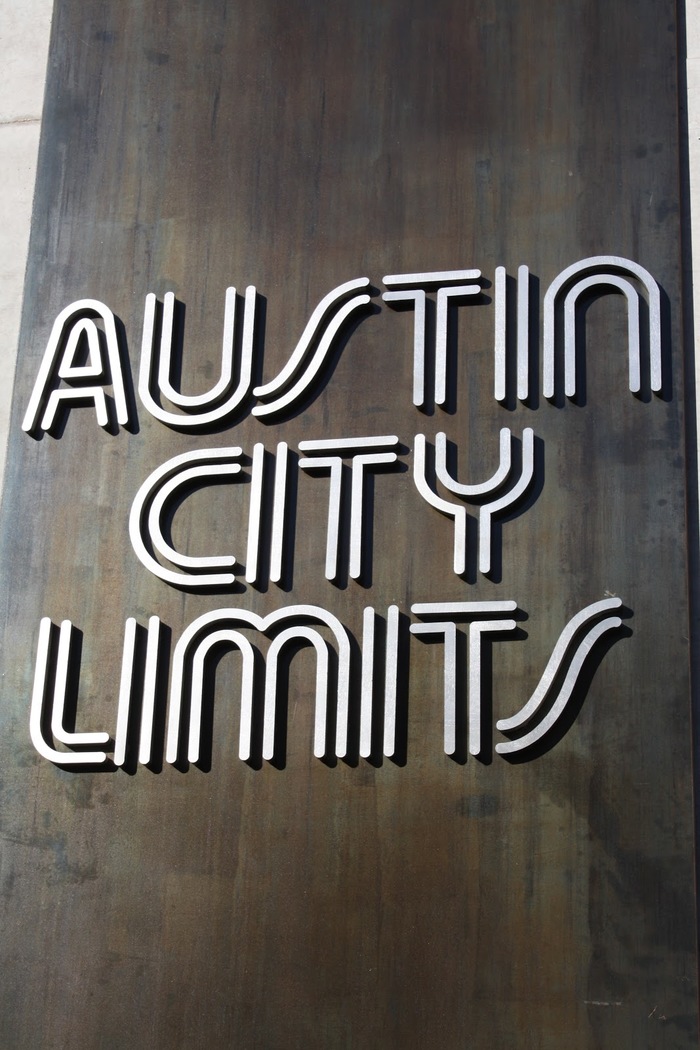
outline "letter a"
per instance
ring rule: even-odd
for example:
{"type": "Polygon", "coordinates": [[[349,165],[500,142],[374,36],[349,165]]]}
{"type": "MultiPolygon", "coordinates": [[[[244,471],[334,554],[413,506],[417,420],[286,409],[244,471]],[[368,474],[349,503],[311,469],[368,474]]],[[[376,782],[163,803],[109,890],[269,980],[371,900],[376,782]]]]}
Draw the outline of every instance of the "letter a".
{"type": "Polygon", "coordinates": [[[114,314],[104,304],[96,300],[86,299],[69,304],[56,318],[22,425],[24,432],[49,431],[54,423],[57,411],[62,402],[93,402],[99,426],[108,428],[110,423],[104,386],[111,383],[118,425],[126,425],[129,420],[114,314]],[[88,364],[76,364],[81,339],[87,340],[88,364]],[[97,326],[96,319],[102,320],[103,332],[97,326]],[[62,379],[68,386],[57,388],[62,379]]]}

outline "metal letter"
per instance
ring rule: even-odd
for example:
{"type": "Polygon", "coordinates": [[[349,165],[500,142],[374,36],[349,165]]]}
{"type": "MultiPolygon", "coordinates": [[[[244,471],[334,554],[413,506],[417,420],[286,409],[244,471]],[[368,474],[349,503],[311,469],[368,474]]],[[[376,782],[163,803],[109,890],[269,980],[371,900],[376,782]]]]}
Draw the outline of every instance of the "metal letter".
{"type": "Polygon", "coordinates": [[[160,522],[165,503],[180,486],[193,478],[230,476],[241,472],[240,464],[232,462],[219,466],[212,465],[213,460],[232,460],[241,455],[240,447],[195,450],[172,458],[152,472],[137,492],[130,512],[129,533],[133,548],[141,563],[155,575],[169,583],[197,588],[229,585],[237,579],[231,571],[223,573],[198,571],[233,566],[236,561],[234,556],[189,557],[176,552],[163,538],[160,522]],[[184,568],[197,570],[197,574],[176,572],[163,567],[148,550],[144,542],[144,534],[148,536],[154,549],[172,562],[184,568]],[[144,520],[150,503],[148,518],[144,520]],[[192,468],[188,465],[192,463],[198,464],[192,468]]]}
{"type": "Polygon", "coordinates": [[[415,311],[414,324],[414,359],[413,404],[420,408],[425,407],[427,400],[425,337],[426,333],[426,286],[437,286],[437,303],[435,349],[434,399],[436,404],[443,405],[447,400],[447,343],[448,303],[450,298],[480,295],[482,290],[479,284],[464,285],[460,282],[481,278],[481,271],[477,269],[386,275],[383,279],[386,286],[395,290],[383,293],[382,298],[385,302],[413,302],[415,311]]]}
{"type": "MultiPolygon", "coordinates": [[[[180,746],[181,729],[180,725],[186,666],[194,660],[202,639],[216,631],[228,630],[232,627],[251,627],[263,632],[270,632],[286,621],[292,624],[291,633],[285,633],[285,640],[295,631],[299,637],[308,637],[298,625],[308,620],[328,627],[336,640],[338,656],[338,677],[335,752],[339,758],[347,754],[350,671],[350,642],[345,628],[333,614],[317,606],[305,605],[293,605],[273,612],[263,617],[253,612],[238,608],[226,608],[204,614],[190,624],[182,634],[174,650],[166,751],[166,760],[170,763],[177,762],[180,746]]],[[[273,673],[276,677],[276,663],[281,642],[271,656],[273,673]]],[[[316,740],[318,744],[320,729],[317,721],[316,740]]],[[[267,708],[273,702],[268,692],[267,708]]],[[[243,695],[248,696],[246,684],[243,695]]],[[[188,753],[193,754],[195,749],[188,749],[188,753]]]]}
{"type": "Polygon", "coordinates": [[[511,619],[495,620],[481,618],[513,612],[517,607],[516,601],[508,600],[500,602],[423,603],[412,605],[412,613],[423,616],[448,615],[450,620],[412,624],[409,631],[414,634],[442,634],[444,638],[444,749],[446,754],[453,755],[457,750],[456,728],[457,708],[457,622],[465,620],[474,621],[469,623],[469,676],[467,694],[469,752],[478,757],[483,747],[481,724],[481,637],[483,633],[515,630],[517,621],[511,619]]]}
{"type": "Polygon", "coordinates": [[[427,502],[444,514],[454,519],[454,547],[453,564],[454,572],[458,575],[462,575],[466,569],[466,528],[467,522],[466,509],[461,504],[453,504],[439,496],[433,491],[428,483],[426,473],[426,439],[424,435],[416,434],[414,444],[414,482],[419,492],[427,502]]]}
{"type": "Polygon", "coordinates": [[[598,256],[585,259],[568,267],[557,276],[548,289],[544,301],[544,355],[543,392],[545,397],[552,398],[555,393],[555,311],[560,291],[579,274],[583,275],[592,270],[600,271],[580,281],[570,289],[565,302],[566,323],[565,334],[565,392],[568,397],[575,396],[575,302],[581,292],[596,285],[611,285],[624,293],[628,299],[629,382],[630,390],[637,394],[641,388],[641,372],[639,342],[639,297],[630,282],[611,274],[610,270],[619,271],[637,279],[647,295],[649,314],[650,366],[650,385],[652,392],[661,392],[663,384],[662,367],[660,290],[652,275],[636,262],[617,256],[598,256]]]}
{"type": "Polygon", "coordinates": [[[254,415],[261,417],[276,414],[289,407],[307,391],[326,361],[338,333],[350,315],[370,303],[371,297],[365,294],[356,296],[342,306],[338,305],[352,292],[370,285],[369,278],[360,278],[345,283],[332,290],[317,306],[307,324],[301,338],[288,362],[275,379],[255,388],[254,394],[268,403],[255,406],[252,411],[254,415]],[[310,347],[316,339],[320,340],[314,352],[309,356],[310,347]],[[322,327],[326,317],[332,311],[331,319],[322,327]],[[281,392],[287,387],[286,393],[281,392]]]}
{"type": "Polygon", "coordinates": [[[149,293],[146,298],[139,382],[139,395],[144,405],[153,416],[167,425],[184,428],[201,427],[218,421],[232,414],[250,392],[252,372],[253,343],[256,308],[256,290],[254,286],[246,288],[239,379],[233,390],[233,355],[236,327],[236,290],[233,286],[226,290],[226,298],[221,373],[219,380],[209,392],[197,395],[184,395],[174,388],[170,380],[175,298],[173,292],[165,293],[158,360],[158,386],[161,393],[185,411],[181,413],[168,411],[158,404],[151,391],[153,350],[155,338],[156,295],[149,293]],[[209,407],[209,411],[200,411],[209,407]]]}
{"type": "Polygon", "coordinates": [[[30,736],[34,746],[41,756],[58,765],[85,766],[105,763],[108,757],[104,751],[69,752],[58,751],[48,743],[43,734],[44,710],[46,700],[47,682],[50,666],[54,672],[54,688],[51,703],[51,732],[69,746],[97,744],[105,744],[110,740],[107,732],[69,733],[63,727],[67,671],[70,654],[72,629],[71,620],[61,622],[57,657],[53,657],[51,641],[52,624],[50,618],[44,616],[40,623],[38,646],[30,714],[30,736]]]}
{"type": "Polygon", "coordinates": [[[22,424],[22,429],[30,434],[37,429],[48,431],[53,424],[58,407],[62,401],[94,401],[98,424],[106,429],[109,425],[107,406],[103,385],[84,385],[85,378],[98,378],[104,384],[111,382],[116,410],[116,422],[122,426],[128,424],[129,420],[115,320],[112,311],[99,300],[85,299],[69,304],[56,318],[22,424]],[[81,335],[88,339],[89,361],[87,365],[79,366],[74,364],[81,335]],[[107,356],[104,360],[100,344],[100,334],[92,314],[103,322],[107,356]],[[50,391],[54,376],[77,385],[50,391]],[[48,400],[41,424],[39,418],[42,408],[48,400]]]}
{"type": "Polygon", "coordinates": [[[560,635],[537,688],[523,708],[516,715],[497,721],[497,728],[503,732],[510,732],[531,723],[544,704],[546,713],[537,726],[516,739],[496,744],[496,752],[503,754],[516,753],[529,747],[543,737],[561,717],[565,710],[585,659],[598,639],[606,632],[621,626],[622,620],[617,616],[609,616],[597,623],[592,622],[602,615],[623,605],[620,598],[610,598],[589,605],[571,619],[560,635]],[[570,666],[550,708],[545,707],[550,700],[553,686],[568,655],[570,666]],[[588,629],[573,650],[574,639],[584,628],[588,629]]]}
{"type": "Polygon", "coordinates": [[[306,452],[331,451],[337,453],[332,456],[317,456],[299,461],[299,467],[307,471],[329,470],[331,479],[329,506],[325,574],[327,579],[336,580],[339,572],[339,560],[340,510],[342,494],[342,455],[352,453],[349,576],[355,580],[362,576],[363,551],[362,547],[363,519],[364,472],[366,467],[375,467],[394,464],[398,459],[397,452],[371,453],[358,453],[361,448],[393,448],[399,443],[396,435],[375,437],[345,438],[334,440],[312,440],[300,442],[299,449],[306,452]]]}

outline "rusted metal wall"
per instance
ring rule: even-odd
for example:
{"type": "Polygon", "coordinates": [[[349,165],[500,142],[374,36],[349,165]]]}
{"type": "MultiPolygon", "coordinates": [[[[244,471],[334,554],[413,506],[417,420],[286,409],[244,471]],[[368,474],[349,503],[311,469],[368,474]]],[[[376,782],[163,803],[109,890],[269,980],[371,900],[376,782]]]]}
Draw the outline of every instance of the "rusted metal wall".
{"type": "MultiPolygon", "coordinates": [[[[693,1047],[698,1041],[686,547],[675,6],[663,0],[513,4],[447,0],[182,2],[57,0],[2,522],[1,885],[0,1042],[8,1048],[381,1047],[489,1048],[693,1047]],[[263,614],[300,602],[330,609],[352,633],[357,668],[364,608],[401,608],[402,633],[398,760],[359,758],[355,717],[349,759],[321,761],[312,755],[315,665],[307,648],[290,662],[286,744],[274,763],[237,758],[240,665],[232,654],[218,663],[210,762],[92,771],[60,768],[37,755],[27,728],[41,616],[71,620],[84,635],[76,727],[114,732],[125,618],[158,615],[171,632],[171,651],[187,624],[210,610],[234,606],[263,614]],[[266,306],[258,380],[274,378],[289,357],[316,303],[337,284],[365,275],[380,293],[384,274],[480,268],[484,293],[450,312],[452,397],[446,407],[420,411],[412,405],[413,312],[393,310],[375,293],[373,311],[345,331],[340,352],[307,403],[270,424],[244,409],[212,432],[187,433],[158,423],[134,396],[131,429],[100,430],[91,406],[73,407],[57,434],[24,434],[21,424],[55,317],[69,302],[88,297],[104,301],[118,316],[135,388],[146,294],[173,291],[185,308],[181,388],[206,391],[218,373],[226,286],[255,284],[266,306]],[[128,539],[128,517],[138,487],[166,459],[195,448],[266,445],[324,438],[394,434],[401,438],[401,470],[378,473],[370,486],[372,559],[361,580],[324,578],[329,479],[298,471],[293,558],[282,582],[203,593],[170,586],[140,565],[128,539]],[[627,318],[620,295],[597,297],[585,311],[585,395],[548,401],[541,391],[542,351],[530,352],[537,387],[527,404],[494,400],[495,269],[532,269],[532,331],[541,326],[543,292],[567,265],[598,254],[624,256],[647,268],[662,288],[663,394],[635,397],[627,389],[627,318]],[[464,577],[453,574],[453,522],[423,501],[412,480],[417,435],[444,433],[458,446],[460,478],[477,482],[492,474],[504,426],[535,431],[538,477],[527,504],[498,527],[494,572],[485,577],[474,564],[474,527],[464,577]],[[414,602],[517,601],[519,631],[484,645],[485,749],[481,758],[443,754],[443,647],[407,633],[414,602]],[[568,731],[521,762],[503,760],[495,721],[519,710],[534,690],[563,627],[582,608],[607,596],[622,598],[625,624],[585,665],[568,731]]],[[[173,513],[172,541],[191,555],[232,552],[245,563],[249,485],[197,487],[173,513]]],[[[166,702],[161,694],[155,744],[163,744],[166,702]]],[[[351,707],[357,710],[360,682],[354,670],[351,707]]]]}

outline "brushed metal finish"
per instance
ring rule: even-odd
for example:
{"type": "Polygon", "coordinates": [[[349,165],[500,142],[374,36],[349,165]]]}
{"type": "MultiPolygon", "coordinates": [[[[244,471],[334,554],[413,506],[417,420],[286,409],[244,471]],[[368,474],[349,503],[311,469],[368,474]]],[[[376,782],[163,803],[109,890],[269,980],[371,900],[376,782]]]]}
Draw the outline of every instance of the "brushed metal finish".
{"type": "Polygon", "coordinates": [[[2,661],[0,684],[0,1042],[9,1048],[250,1047],[590,1050],[600,1047],[697,1047],[696,924],[688,639],[684,355],[681,289],[676,6],[668,0],[566,5],[462,0],[305,3],[57,0],[0,534],[2,661]],[[532,433],[533,478],[517,502],[492,512],[489,575],[480,570],[479,510],[512,493],[528,457],[532,433]],[[389,454],[397,460],[355,471],[355,558],[360,527],[361,575],[350,574],[352,457],[389,454]],[[138,560],[128,531],[134,512],[137,538],[176,580],[161,579],[138,560]],[[148,536],[152,501],[173,478],[150,527],[191,569],[162,558],[148,536]],[[307,464],[339,461],[337,498],[307,464]],[[237,463],[235,477],[183,476],[181,470],[237,463]],[[146,494],[138,490],[167,463],[190,456],[146,494]],[[500,488],[473,495],[450,486],[495,484],[512,459],[500,488]],[[203,569],[201,560],[226,556],[236,565],[203,569]],[[197,587],[207,573],[229,574],[228,582],[197,587]],[[111,736],[105,743],[74,743],[81,733],[111,736]]]}

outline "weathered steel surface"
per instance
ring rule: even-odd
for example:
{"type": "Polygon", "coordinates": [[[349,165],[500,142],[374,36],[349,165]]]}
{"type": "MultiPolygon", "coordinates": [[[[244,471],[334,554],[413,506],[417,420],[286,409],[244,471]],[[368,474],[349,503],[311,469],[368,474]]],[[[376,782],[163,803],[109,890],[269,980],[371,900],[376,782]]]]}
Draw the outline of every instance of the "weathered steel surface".
{"type": "MultiPolygon", "coordinates": [[[[394,2],[174,2],[57,0],[4,505],[2,544],[3,651],[0,753],[2,849],[0,1029],[5,1047],[218,1047],[692,1047],[697,1039],[680,300],[675,8],[658,0],[601,3],[394,2]],[[525,614],[518,639],[492,643],[494,721],[515,713],[532,693],[562,628],[577,611],[610,593],[623,598],[630,628],[600,655],[578,717],[555,747],[528,762],[507,763],[487,745],[485,760],[454,761],[442,753],[442,648],[412,637],[402,657],[408,669],[405,761],[323,763],[312,756],[314,662],[306,649],[291,663],[286,762],[254,766],[238,761],[238,663],[228,655],[218,667],[211,769],[69,772],[40,759],[30,743],[27,726],[40,617],[69,618],[84,632],[78,724],[114,731],[124,619],[159,614],[176,641],[186,624],[212,608],[236,605],[262,613],[302,601],[330,609],[360,640],[363,609],[422,602],[514,599],[525,614]],[[476,267],[493,283],[496,266],[529,265],[543,291],[569,263],[600,253],[623,255],[644,265],[662,285],[672,381],[663,398],[636,399],[627,391],[626,321],[619,297],[605,297],[588,308],[585,404],[499,406],[493,398],[494,292],[458,308],[455,404],[425,415],[411,405],[413,316],[384,306],[355,327],[327,384],[303,413],[269,425],[248,414],[212,435],[169,430],[138,405],[138,428],[105,434],[89,408],[74,408],[60,437],[29,438],[19,427],[56,314],[87,295],[105,301],[121,319],[135,382],[146,293],[173,291],[186,306],[183,390],[206,390],[218,373],[225,288],[255,284],[266,300],[264,379],[277,375],[316,304],[331,288],[354,277],[476,267]],[[193,448],[278,442],[393,433],[401,437],[407,471],[375,475],[372,575],[336,586],[324,578],[328,479],[299,471],[293,576],[283,584],[204,595],[169,587],[140,566],[127,539],[128,512],[139,485],[165,459],[193,448]],[[445,431],[459,446],[460,478],[477,483],[494,473],[500,427],[534,428],[545,470],[537,500],[498,530],[503,554],[493,578],[453,575],[453,523],[421,500],[411,480],[413,438],[445,431]]],[[[192,555],[233,552],[244,562],[248,495],[235,483],[197,490],[176,510],[172,539],[192,555]]]]}

